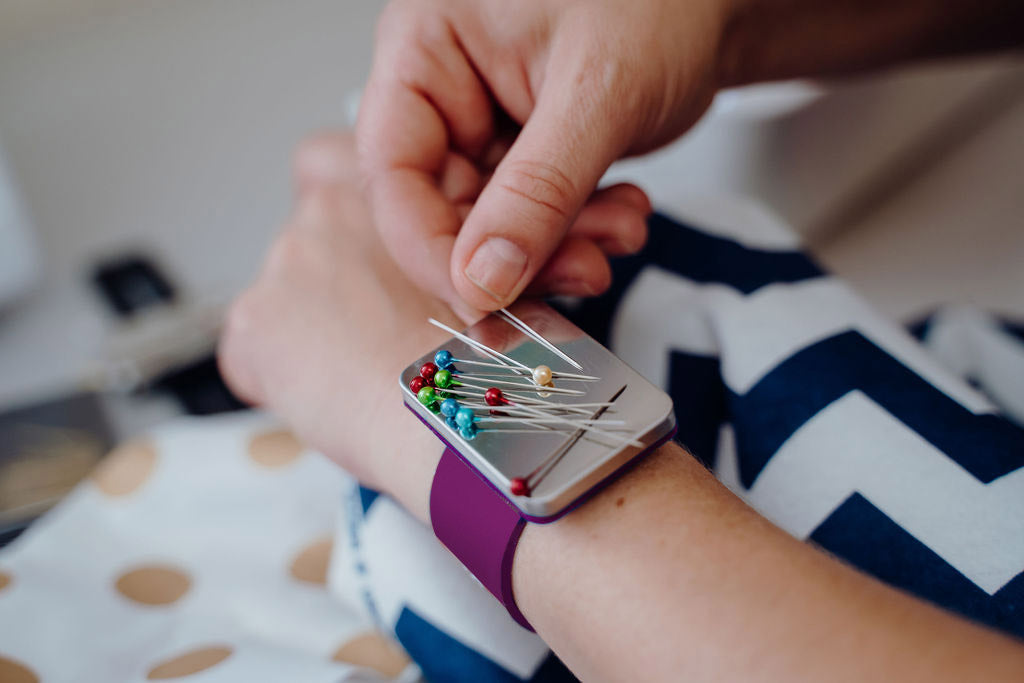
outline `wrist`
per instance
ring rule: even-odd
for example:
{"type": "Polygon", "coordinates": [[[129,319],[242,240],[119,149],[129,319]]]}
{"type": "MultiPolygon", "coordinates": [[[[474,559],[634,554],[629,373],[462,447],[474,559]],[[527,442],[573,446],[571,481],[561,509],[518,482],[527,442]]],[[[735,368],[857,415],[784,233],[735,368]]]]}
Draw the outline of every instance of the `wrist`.
{"type": "MultiPolygon", "coordinates": [[[[554,523],[543,525],[528,524],[522,534],[512,568],[512,583],[518,606],[537,631],[583,681],[592,678],[615,679],[606,672],[588,670],[586,662],[593,660],[594,648],[605,632],[599,624],[614,622],[618,614],[629,614],[639,602],[638,595],[681,578],[690,546],[702,532],[698,512],[722,494],[712,475],[681,446],[671,441],[655,450],[622,476],[571,513],[554,523]],[[665,556],[659,566],[646,566],[653,546],[665,556]],[[640,578],[663,571],[674,576],[659,576],[656,581],[640,578]],[[690,506],[690,515],[679,514],[679,507],[690,506]],[[671,534],[666,533],[666,520],[673,520],[671,534]]],[[[616,649],[614,640],[604,642],[598,647],[616,649]]],[[[624,671],[619,678],[628,679],[624,671]]]]}
{"type": "Polygon", "coordinates": [[[379,488],[403,506],[412,514],[425,523],[430,524],[430,495],[433,478],[445,446],[409,411],[402,406],[399,397],[392,427],[396,437],[389,439],[386,456],[378,459],[375,475],[379,488]]]}

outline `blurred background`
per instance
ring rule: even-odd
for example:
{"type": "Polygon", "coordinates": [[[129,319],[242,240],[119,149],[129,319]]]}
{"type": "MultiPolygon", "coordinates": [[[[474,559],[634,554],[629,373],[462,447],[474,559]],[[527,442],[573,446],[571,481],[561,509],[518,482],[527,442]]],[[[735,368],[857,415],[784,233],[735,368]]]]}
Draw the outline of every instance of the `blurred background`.
{"type": "MultiPolygon", "coordinates": [[[[223,306],[248,283],[290,206],[290,151],[308,132],[346,125],[370,66],[374,20],[384,3],[366,0],[220,0],[161,2],[143,0],[0,0],[0,545],[89,471],[111,444],[176,415],[214,413],[239,407],[218,379],[212,355],[223,306]]],[[[714,221],[715,207],[761,207],[795,228],[822,262],[849,279],[867,298],[897,320],[911,321],[946,303],[969,304],[1024,320],[1024,64],[1019,58],[1000,57],[925,65],[832,83],[783,83],[722,93],[705,121],[675,145],[648,158],[621,163],[611,174],[640,182],[664,210],[714,221]]]]}

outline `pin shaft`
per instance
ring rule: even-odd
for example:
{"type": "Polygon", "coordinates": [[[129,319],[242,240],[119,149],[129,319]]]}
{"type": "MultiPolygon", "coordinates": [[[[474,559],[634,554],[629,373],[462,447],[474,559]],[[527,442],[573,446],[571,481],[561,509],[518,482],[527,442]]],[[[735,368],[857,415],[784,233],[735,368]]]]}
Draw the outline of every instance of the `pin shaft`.
{"type": "Polygon", "coordinates": [[[446,331],[462,341],[483,352],[491,357],[532,372],[527,366],[481,343],[433,318],[428,318],[429,323],[446,331]]]}
{"type": "Polygon", "coordinates": [[[581,371],[585,369],[578,363],[520,319],[505,308],[501,308],[499,312],[510,324],[526,334],[555,354],[581,371]]]}

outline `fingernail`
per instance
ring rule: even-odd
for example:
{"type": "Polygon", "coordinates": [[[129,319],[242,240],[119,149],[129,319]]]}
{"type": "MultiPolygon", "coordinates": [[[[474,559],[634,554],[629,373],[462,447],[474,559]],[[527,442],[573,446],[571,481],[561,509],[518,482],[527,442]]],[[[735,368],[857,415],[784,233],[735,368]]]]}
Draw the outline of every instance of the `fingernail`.
{"type": "Polygon", "coordinates": [[[492,237],[479,246],[464,271],[466,277],[498,302],[506,301],[522,277],[527,265],[528,257],[519,247],[510,241],[499,237],[492,237]]]}

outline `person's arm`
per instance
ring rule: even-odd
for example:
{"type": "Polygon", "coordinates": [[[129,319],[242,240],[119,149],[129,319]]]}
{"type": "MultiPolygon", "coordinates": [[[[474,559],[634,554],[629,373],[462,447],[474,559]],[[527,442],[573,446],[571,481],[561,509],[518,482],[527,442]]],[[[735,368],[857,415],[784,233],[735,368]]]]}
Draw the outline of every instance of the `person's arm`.
{"type": "Polygon", "coordinates": [[[583,680],[868,681],[877,680],[912,681],[1019,680],[1024,669],[1024,645],[917,600],[852,569],[778,529],[731,494],[692,457],[673,444],[663,448],[599,496],[559,522],[546,526],[530,525],[521,540],[514,566],[514,587],[521,610],[560,657],[583,680]]]}
{"type": "MultiPolygon", "coordinates": [[[[783,533],[745,505],[677,445],[667,445],[564,519],[548,525],[527,525],[512,567],[514,590],[523,613],[566,664],[585,680],[831,680],[1019,680],[1024,669],[1024,645],[895,591],[783,533]]],[[[316,142],[312,148],[339,158],[337,164],[300,164],[298,209],[281,234],[259,279],[233,308],[219,354],[226,379],[240,394],[282,415],[305,441],[332,457],[367,484],[388,493],[426,523],[429,519],[429,490],[443,446],[403,405],[395,381],[405,364],[447,339],[447,334],[425,323],[427,315],[452,320],[451,311],[413,287],[383,252],[370,226],[366,208],[350,172],[351,154],[344,138],[316,142]]]]}
{"type": "MultiPolygon", "coordinates": [[[[1024,668],[1024,645],[907,595],[853,569],[781,531],[739,500],[677,444],[667,444],[587,503],[552,525],[527,524],[513,563],[513,586],[518,605],[531,624],[571,670],[583,681],[687,680],[768,681],[1018,681],[1024,668]]],[[[388,476],[390,493],[429,525],[429,483],[440,456],[440,445],[410,415],[406,425],[413,431],[404,449],[413,468],[388,476]]]]}
{"type": "Polygon", "coordinates": [[[779,79],[844,74],[911,60],[1001,49],[1024,45],[1024,4],[1013,0],[948,0],[941,2],[926,0],[839,0],[831,3],[808,0],[729,0],[730,6],[721,37],[718,81],[722,87],[779,79]]]}
{"type": "Polygon", "coordinates": [[[609,286],[607,256],[635,251],[643,245],[646,202],[638,188],[618,186],[612,193],[617,202],[593,190],[611,163],[626,155],[645,153],[677,138],[699,119],[720,87],[771,79],[844,73],[909,59],[1009,46],[1024,41],[1024,8],[1011,0],[519,0],[393,0],[380,21],[374,64],[361,107],[358,132],[362,165],[377,226],[389,251],[417,285],[444,299],[468,320],[479,310],[494,310],[515,300],[529,286],[559,294],[592,295],[609,286]]]}
{"type": "MultiPolygon", "coordinates": [[[[561,520],[548,525],[528,524],[519,543],[513,565],[513,587],[518,605],[531,624],[581,681],[689,680],[764,681],[1018,681],[1024,668],[1024,644],[961,619],[868,577],[781,531],[733,495],[688,453],[674,443],[663,446],[619,480],[561,520]]],[[[389,493],[429,525],[429,485],[441,453],[439,443],[410,415],[400,421],[409,431],[402,447],[409,468],[386,475],[389,493]]]]}

